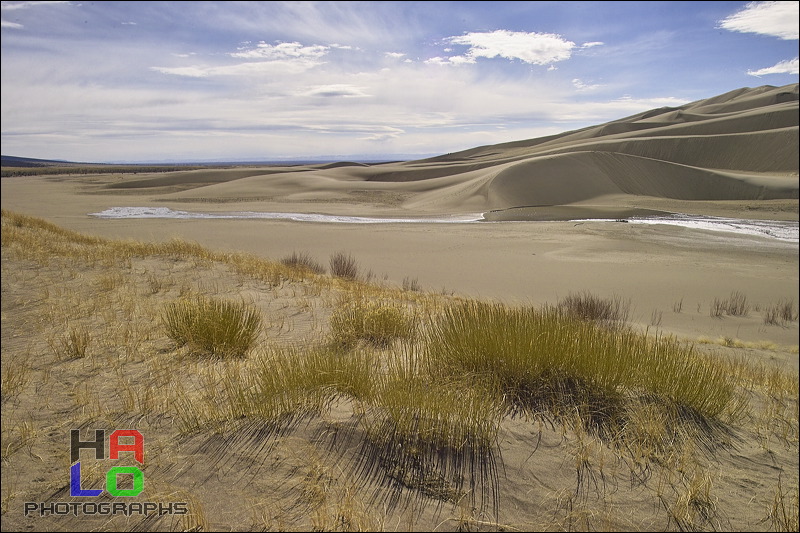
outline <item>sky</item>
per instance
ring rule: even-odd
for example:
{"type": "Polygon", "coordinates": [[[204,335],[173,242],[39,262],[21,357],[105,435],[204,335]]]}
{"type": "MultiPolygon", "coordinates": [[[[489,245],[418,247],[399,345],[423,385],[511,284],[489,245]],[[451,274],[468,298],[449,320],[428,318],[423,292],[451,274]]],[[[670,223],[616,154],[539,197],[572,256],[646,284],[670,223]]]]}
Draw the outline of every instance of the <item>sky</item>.
{"type": "Polygon", "coordinates": [[[168,162],[409,159],[566,132],[665,106],[675,107],[745,87],[798,83],[798,2],[642,2],[522,2],[409,2],[168,2],[2,1],[2,118],[0,130],[3,155],[86,162],[168,162]]]}

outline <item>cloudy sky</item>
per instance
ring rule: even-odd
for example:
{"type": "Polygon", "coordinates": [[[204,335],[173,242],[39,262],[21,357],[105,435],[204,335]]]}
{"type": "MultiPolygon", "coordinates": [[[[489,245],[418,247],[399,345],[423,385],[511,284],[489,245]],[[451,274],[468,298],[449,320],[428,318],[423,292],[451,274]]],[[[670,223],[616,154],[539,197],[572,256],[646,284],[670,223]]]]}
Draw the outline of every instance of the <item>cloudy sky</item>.
{"type": "Polygon", "coordinates": [[[374,159],[442,154],[477,146],[549,135],[617,119],[656,107],[681,105],[743,87],[798,83],[798,2],[499,2],[114,2],[2,1],[2,154],[15,156],[97,162],[222,161],[301,159],[316,157],[374,159]]]}

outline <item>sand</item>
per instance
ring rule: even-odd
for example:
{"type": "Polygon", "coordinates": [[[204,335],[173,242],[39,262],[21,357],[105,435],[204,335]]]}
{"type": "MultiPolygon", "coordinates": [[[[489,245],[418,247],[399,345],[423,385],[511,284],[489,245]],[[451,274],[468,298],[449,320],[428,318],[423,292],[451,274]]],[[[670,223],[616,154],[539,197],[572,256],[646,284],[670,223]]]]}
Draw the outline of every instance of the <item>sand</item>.
{"type": "MultiPolygon", "coordinates": [[[[341,250],[352,254],[377,283],[399,286],[413,279],[425,290],[520,305],[554,303],[574,292],[629,300],[634,325],[694,342],[714,341],[713,349],[798,372],[798,324],[767,326],[760,310],[783,300],[798,301],[798,242],[669,226],[615,222],[636,215],[681,213],[796,222],[798,218],[798,85],[737,90],[678,108],[659,109],[599,126],[548,138],[478,148],[425,160],[374,165],[349,164],[199,170],[167,173],[2,178],[2,209],[43,218],[65,228],[108,238],[160,241],[181,237],[218,251],[242,251],[277,260],[294,251],[305,251],[326,265],[328,256],[341,250]],[[220,213],[247,211],[317,213],[352,216],[402,217],[483,214],[494,222],[357,224],[271,220],[101,219],[88,214],[125,206],[162,207],[193,212],[220,213]],[[713,300],[744,293],[754,309],[747,317],[711,317],[713,300]]],[[[486,520],[526,530],[548,522],[532,518],[548,510],[559,516],[572,499],[597,497],[595,490],[573,496],[575,471],[564,459],[558,433],[546,433],[535,461],[516,444],[529,441],[541,430],[510,420],[504,433],[503,462],[511,481],[501,489],[505,514],[486,520]],[[514,482],[544,487],[532,503],[526,491],[513,489],[514,482]],[[546,472],[535,465],[553,464],[546,472]]],[[[776,453],[787,487],[797,487],[797,433],[787,448],[774,453],[754,445],[724,454],[725,473],[716,481],[725,515],[715,527],[734,530],[769,529],[762,511],[769,497],[758,492],[758,511],[746,506],[750,493],[745,478],[774,487],[776,453]]],[[[679,527],[663,517],[651,519],[644,510],[649,506],[656,517],[659,504],[633,489],[623,490],[608,528],[658,529],[679,527]]],[[[221,511],[211,522],[218,528],[239,528],[221,511]]],[[[208,485],[224,492],[231,480],[223,476],[208,485]]],[[[37,527],[35,521],[13,521],[14,527],[37,527]]],[[[382,529],[404,529],[406,523],[384,523],[382,529]]],[[[444,519],[441,529],[455,529],[457,521],[444,519]]],[[[590,527],[605,529],[596,519],[590,527]]]]}
{"type": "MultiPolygon", "coordinates": [[[[647,322],[653,312],[663,311],[662,328],[688,335],[720,335],[758,341],[759,326],[708,320],[699,329],[669,311],[678,300],[701,316],[714,298],[723,298],[738,290],[762,305],[798,295],[797,243],[671,227],[572,221],[568,219],[616,218],[657,213],[687,213],[743,218],[797,221],[798,215],[798,127],[797,85],[740,90],[678,108],[662,108],[595,127],[548,138],[483,147],[426,160],[368,166],[348,162],[328,165],[200,170],[162,174],[3,178],[2,208],[42,217],[70,229],[108,237],[154,240],[182,237],[216,249],[249,251],[276,260],[296,250],[307,251],[323,262],[335,251],[348,251],[377,276],[395,283],[414,277],[423,288],[515,303],[550,303],[572,292],[588,290],[603,296],[615,295],[632,301],[638,321],[647,322]],[[174,210],[216,213],[244,211],[316,213],[356,216],[399,217],[481,213],[498,224],[417,224],[357,225],[258,220],[103,220],[87,215],[122,206],[167,207],[174,210]]],[[[776,342],[796,345],[796,332],[769,331],[776,342]]]]}

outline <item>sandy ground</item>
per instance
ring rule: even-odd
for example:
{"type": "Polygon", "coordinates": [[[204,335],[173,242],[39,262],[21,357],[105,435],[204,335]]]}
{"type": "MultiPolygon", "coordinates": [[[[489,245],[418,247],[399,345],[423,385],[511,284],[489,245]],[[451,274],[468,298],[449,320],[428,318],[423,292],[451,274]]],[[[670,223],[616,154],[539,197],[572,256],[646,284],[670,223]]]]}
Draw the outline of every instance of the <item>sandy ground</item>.
{"type": "MultiPolygon", "coordinates": [[[[423,289],[522,304],[554,303],[569,294],[588,291],[601,297],[618,297],[631,302],[631,320],[695,339],[727,337],[750,342],[769,341],[784,345],[797,345],[797,328],[765,327],[759,316],[720,319],[709,316],[709,307],[715,298],[727,299],[734,290],[744,294],[752,304],[766,306],[798,295],[798,243],[663,225],[563,221],[431,224],[346,224],[265,220],[100,219],[88,215],[116,206],[167,206],[171,209],[204,212],[234,211],[321,212],[345,215],[409,216],[403,209],[374,203],[336,201],[329,206],[305,202],[227,202],[220,204],[164,201],[161,194],[111,194],[101,186],[114,177],[27,177],[2,179],[2,208],[41,217],[71,230],[117,239],[160,240],[180,238],[197,242],[216,250],[245,251],[276,260],[296,251],[306,251],[325,265],[329,256],[338,251],[349,252],[380,281],[401,285],[404,279],[416,280],[423,289]]],[[[692,206],[697,213],[753,216],[752,202],[726,202],[721,206],[692,206]]],[[[757,212],[762,218],[783,219],[796,215],[797,201],[766,201],[757,212]]],[[[648,207],[658,202],[649,198],[648,207]]]]}
{"type": "MultiPolygon", "coordinates": [[[[673,212],[783,221],[798,220],[797,85],[734,92],[676,110],[663,109],[555,138],[486,147],[423,161],[370,166],[354,164],[205,170],[157,174],[2,178],[2,209],[45,219],[67,229],[108,238],[161,241],[179,237],[218,251],[246,251],[277,261],[294,251],[307,252],[321,263],[340,250],[352,254],[375,282],[398,286],[412,279],[424,290],[519,304],[555,303],[574,292],[630,301],[630,321],[645,330],[677,335],[709,350],[798,373],[798,322],[767,326],[762,317],[767,306],[798,298],[798,243],[663,225],[640,225],[612,221],[642,212],[673,212]],[[275,220],[102,219],[90,215],[110,208],[139,206],[214,213],[241,211],[320,213],[354,216],[404,217],[492,212],[502,222],[385,224],[348,224],[275,220]],[[747,316],[712,317],[710,311],[714,299],[726,299],[735,291],[745,296],[752,309],[747,316]],[[571,219],[601,217],[611,221],[576,221],[571,219]]],[[[507,418],[500,435],[499,515],[456,506],[442,512],[427,504],[377,516],[373,507],[361,514],[381,518],[362,527],[389,530],[482,528],[505,530],[654,530],[696,528],[708,530],[770,530],[769,507],[779,495],[796,508],[797,474],[796,402],[782,405],[788,425],[780,442],[761,435],[731,434],[732,445],[708,454],[698,451],[695,458],[668,472],[677,478],[633,477],[636,469],[595,440],[583,440],[560,428],[507,418]],[[682,501],[693,519],[680,523],[670,518],[682,501]],[[577,445],[589,447],[592,464],[583,469],[577,445]],[[697,493],[705,481],[714,485],[713,497],[697,493]]],[[[345,479],[331,474],[344,463],[329,462],[311,437],[330,430],[330,420],[320,420],[276,440],[275,448],[224,445],[212,438],[172,449],[170,428],[142,419],[167,479],[193,493],[205,510],[209,529],[283,528],[298,524],[313,525],[306,508],[292,508],[277,521],[262,515],[258,495],[273,494],[277,501],[310,480],[345,479]],[[220,462],[217,449],[235,452],[235,458],[220,462]]],[[[64,474],[34,458],[57,450],[64,428],[49,421],[26,463],[3,472],[32,481],[64,474]]],[[[35,287],[25,287],[22,273],[7,284],[15,303],[3,315],[4,353],[24,344],[25,322],[8,327],[15,313],[35,308],[35,287]]],[[[189,272],[225,294],[262,294],[260,287],[239,284],[224,272],[189,272]]],[[[66,387],[87,379],[105,378],[103,370],[62,362],[52,376],[66,387]]],[[[18,515],[3,517],[3,530],[64,527],[64,523],[21,520],[18,515]]],[[[27,407],[33,419],[58,419],[58,402],[37,408],[34,395],[27,407]]],[[[349,501],[350,510],[368,503],[355,488],[356,504],[348,499],[348,485],[338,485],[337,504],[349,501]]],[[[346,405],[328,415],[335,422],[349,419],[346,405]]],[[[4,513],[15,495],[4,488],[4,513]]],[[[296,304],[280,295],[286,310],[296,304]]]]}

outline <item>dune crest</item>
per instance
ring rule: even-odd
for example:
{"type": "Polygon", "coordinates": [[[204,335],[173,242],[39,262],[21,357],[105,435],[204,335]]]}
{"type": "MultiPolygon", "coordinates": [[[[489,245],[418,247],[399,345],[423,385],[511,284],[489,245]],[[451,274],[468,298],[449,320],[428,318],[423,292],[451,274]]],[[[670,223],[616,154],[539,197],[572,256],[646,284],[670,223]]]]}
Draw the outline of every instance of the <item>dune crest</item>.
{"type": "MultiPolygon", "coordinates": [[[[534,207],[556,209],[580,204],[580,208],[613,218],[638,209],[675,210],[675,201],[686,202],[677,208],[701,214],[705,206],[695,202],[798,200],[798,83],[782,87],[744,88],[675,108],[659,108],[600,125],[548,137],[491,145],[421,160],[371,165],[345,162],[300,168],[251,170],[209,180],[200,170],[194,180],[187,172],[182,184],[192,183],[192,189],[165,193],[163,200],[224,202],[239,201],[313,202],[335,212],[336,202],[357,201],[364,203],[365,215],[389,208],[404,214],[449,214],[509,211],[534,207]]],[[[142,186],[128,182],[125,187],[142,186]]]]}

